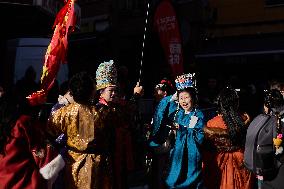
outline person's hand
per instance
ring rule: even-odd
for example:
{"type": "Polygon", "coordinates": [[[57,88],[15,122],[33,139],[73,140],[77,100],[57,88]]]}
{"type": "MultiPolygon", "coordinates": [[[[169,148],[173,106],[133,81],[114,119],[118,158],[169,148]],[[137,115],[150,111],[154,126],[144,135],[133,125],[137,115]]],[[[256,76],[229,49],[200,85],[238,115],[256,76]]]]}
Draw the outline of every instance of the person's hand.
{"type": "Polygon", "coordinates": [[[243,113],[242,117],[246,126],[247,125],[251,122],[250,116],[246,113],[243,113]]]}
{"type": "Polygon", "coordinates": [[[171,127],[172,130],[178,130],[179,128],[179,124],[177,123],[173,123],[171,127]]]}
{"type": "Polygon", "coordinates": [[[143,96],[144,92],[143,86],[140,86],[140,84],[138,81],[136,85],[134,88],[134,94],[139,94],[137,95],[143,96]]]}
{"type": "Polygon", "coordinates": [[[172,129],[170,130],[178,130],[179,128],[179,124],[177,123],[172,123],[174,124],[166,125],[166,126],[170,128],[172,129]]]}

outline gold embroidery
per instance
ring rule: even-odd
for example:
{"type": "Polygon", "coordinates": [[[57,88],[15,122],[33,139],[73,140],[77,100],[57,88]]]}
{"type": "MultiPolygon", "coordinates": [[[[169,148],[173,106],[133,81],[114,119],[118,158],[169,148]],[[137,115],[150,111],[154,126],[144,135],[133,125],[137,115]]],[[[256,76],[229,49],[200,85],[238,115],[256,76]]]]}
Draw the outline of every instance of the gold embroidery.
{"type": "Polygon", "coordinates": [[[236,151],[240,149],[241,148],[237,146],[233,146],[229,138],[229,135],[227,130],[226,129],[218,128],[214,128],[204,127],[205,138],[205,142],[208,148],[209,146],[210,150],[213,150],[227,152],[232,151],[236,151]]]}
{"type": "Polygon", "coordinates": [[[95,107],[83,105],[77,103],[73,103],[56,111],[49,120],[48,128],[48,132],[54,136],[58,136],[63,133],[67,136],[67,144],[70,148],[67,153],[66,172],[65,171],[66,179],[66,188],[71,189],[75,188],[90,189],[97,188],[110,189],[111,185],[110,176],[111,162],[108,162],[108,151],[111,140],[108,135],[112,132],[103,124],[103,120],[107,117],[108,112],[103,109],[97,111],[95,107]],[[94,153],[84,153],[84,151],[94,151],[94,153]]]}

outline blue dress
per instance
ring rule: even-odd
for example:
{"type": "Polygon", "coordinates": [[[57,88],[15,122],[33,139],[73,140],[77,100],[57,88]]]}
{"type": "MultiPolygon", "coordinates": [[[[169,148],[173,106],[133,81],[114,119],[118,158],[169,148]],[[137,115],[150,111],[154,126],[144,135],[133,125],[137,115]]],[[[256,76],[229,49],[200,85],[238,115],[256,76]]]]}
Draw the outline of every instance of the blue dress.
{"type": "MultiPolygon", "coordinates": [[[[159,138],[159,130],[165,129],[165,125],[162,123],[165,119],[179,124],[179,128],[176,133],[176,139],[174,147],[171,150],[169,160],[169,164],[165,181],[166,185],[170,188],[185,188],[200,189],[203,187],[202,174],[201,176],[202,162],[200,148],[204,138],[203,125],[204,127],[204,115],[200,110],[196,109],[186,114],[182,108],[178,108],[177,102],[171,100],[171,96],[163,99],[162,100],[156,110],[153,122],[153,133],[154,139],[159,138]],[[196,122],[192,121],[191,125],[190,122],[191,118],[197,120],[196,122]]],[[[152,146],[159,145],[154,140],[149,144],[152,146]]]]}

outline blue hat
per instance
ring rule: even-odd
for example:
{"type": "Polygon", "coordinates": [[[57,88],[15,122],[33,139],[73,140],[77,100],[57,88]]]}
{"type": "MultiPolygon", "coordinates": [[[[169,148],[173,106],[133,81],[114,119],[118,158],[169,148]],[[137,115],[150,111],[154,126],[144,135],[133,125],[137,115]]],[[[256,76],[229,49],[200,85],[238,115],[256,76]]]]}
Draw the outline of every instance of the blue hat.
{"type": "Polygon", "coordinates": [[[104,62],[99,65],[96,72],[96,80],[97,84],[96,86],[97,90],[98,90],[111,86],[116,86],[118,85],[117,78],[117,70],[113,61],[113,60],[108,61],[110,62],[104,62]]]}

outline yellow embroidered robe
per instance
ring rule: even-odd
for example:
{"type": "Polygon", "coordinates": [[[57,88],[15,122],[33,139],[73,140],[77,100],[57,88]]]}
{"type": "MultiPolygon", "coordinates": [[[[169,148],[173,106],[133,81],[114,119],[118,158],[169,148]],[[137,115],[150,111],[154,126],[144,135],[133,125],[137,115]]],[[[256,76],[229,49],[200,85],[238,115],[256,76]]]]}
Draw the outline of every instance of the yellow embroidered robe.
{"type": "Polygon", "coordinates": [[[108,189],[112,188],[111,177],[111,165],[109,153],[109,148],[111,140],[111,130],[104,124],[103,117],[106,117],[107,112],[102,108],[98,111],[94,106],[89,106],[76,103],[73,103],[54,112],[49,119],[47,129],[49,134],[56,137],[63,133],[67,138],[67,144],[68,148],[67,159],[64,178],[65,180],[64,184],[66,189],[71,189],[75,188],[82,189],[108,189]]]}

